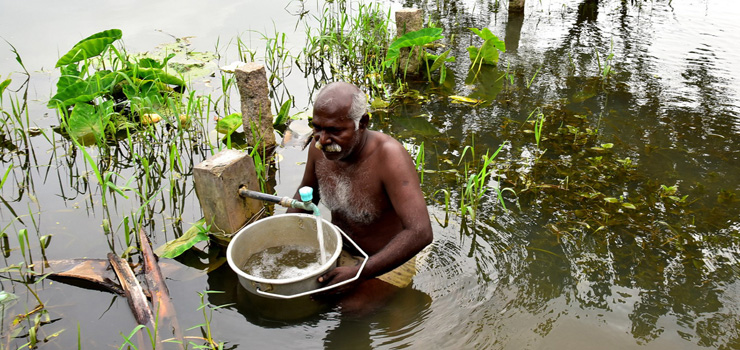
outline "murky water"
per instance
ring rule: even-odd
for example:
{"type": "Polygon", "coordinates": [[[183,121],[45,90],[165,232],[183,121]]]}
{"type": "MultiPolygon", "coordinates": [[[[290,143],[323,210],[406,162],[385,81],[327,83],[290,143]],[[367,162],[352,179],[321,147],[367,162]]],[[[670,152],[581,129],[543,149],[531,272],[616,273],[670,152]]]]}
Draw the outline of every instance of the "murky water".
{"type": "MultiPolygon", "coordinates": [[[[495,1],[404,2],[424,9],[435,23],[445,29],[445,44],[457,58],[443,86],[412,80],[410,87],[429,97],[373,114],[372,126],[414,146],[424,142],[426,156],[424,182],[435,234],[432,252],[409,288],[365,314],[347,314],[332,304],[277,304],[256,300],[242,289],[217,250],[200,244],[164,270],[181,325],[186,329],[203,322],[198,291],[226,291],[206,298],[212,305],[235,304],[212,312],[211,325],[214,338],[232,348],[440,348],[444,349],[529,348],[740,348],[740,147],[736,141],[740,135],[740,51],[734,48],[740,32],[740,8],[730,1],[529,1],[523,18],[508,15],[505,6],[495,1]],[[506,140],[474,222],[445,211],[444,188],[454,208],[463,189],[455,169],[466,145],[474,145],[477,157],[496,148],[506,140]],[[487,28],[507,42],[499,67],[483,69],[473,82],[466,48],[472,39],[467,27],[487,28]],[[544,116],[542,141],[536,146],[532,122],[539,112],[544,116]],[[484,100],[477,106],[452,103],[447,95],[461,95],[484,100]],[[493,189],[512,188],[503,194],[504,211],[493,189]],[[601,75],[608,64],[614,73],[601,75]]],[[[142,145],[123,145],[107,156],[121,186],[131,177],[137,186],[142,162],[131,155],[157,150],[168,155],[172,142],[181,150],[181,164],[172,172],[166,158],[149,161],[169,175],[146,183],[148,203],[109,196],[109,209],[103,209],[94,173],[60,136],[49,133],[15,149],[3,143],[1,175],[13,165],[3,189],[0,219],[12,249],[5,257],[5,266],[43,257],[39,244],[32,240],[31,258],[22,255],[15,233],[26,227],[31,238],[53,234],[51,244],[42,252],[48,259],[102,258],[111,250],[121,254],[127,245],[122,233],[124,216],[151,218],[143,223],[156,246],[178,235],[202,216],[192,187],[191,167],[212,154],[196,140],[186,144],[150,136],[142,145]],[[115,234],[104,234],[106,219],[115,234]]],[[[129,51],[145,51],[176,36],[193,36],[193,50],[220,50],[222,65],[236,59],[232,38],[249,30],[287,32],[289,47],[303,46],[303,24],[296,26],[299,3],[255,5],[249,2],[101,5],[83,2],[61,5],[1,1],[0,35],[15,46],[31,74],[27,92],[29,124],[47,129],[59,121],[45,106],[56,79],[51,70],[58,56],[83,37],[105,28],[120,27],[129,51]],[[70,16],[82,19],[69,25],[70,16]]],[[[50,339],[39,348],[76,348],[78,327],[84,348],[116,348],[136,325],[125,300],[106,293],[46,280],[33,285],[50,316],[38,331],[50,339]]],[[[299,149],[284,148],[275,188],[280,195],[291,195],[300,181],[305,153],[299,149]]],[[[4,315],[5,324],[37,304],[23,283],[1,279],[3,290],[21,297],[4,315]]],[[[307,106],[315,77],[303,77],[296,68],[282,86],[295,96],[296,106],[307,106]]],[[[13,53],[0,51],[0,82],[13,72],[13,91],[23,82],[13,53]]],[[[14,349],[29,341],[26,337],[13,338],[13,327],[4,326],[2,342],[14,349]]],[[[218,76],[192,82],[203,92],[220,91],[218,76]]],[[[305,3],[309,20],[321,4],[305,3]]],[[[265,45],[255,33],[249,40],[256,49],[265,45]]],[[[2,108],[11,109],[6,92],[2,108]]],[[[232,96],[232,109],[238,109],[237,96],[232,96]]],[[[398,9],[400,2],[385,4],[398,9]]]]}
{"type": "Polygon", "coordinates": [[[256,277],[268,279],[291,279],[309,274],[321,267],[320,255],[320,250],[305,246],[284,245],[284,246],[271,247],[259,252],[253,254],[246,262],[242,269],[246,273],[256,277]]]}

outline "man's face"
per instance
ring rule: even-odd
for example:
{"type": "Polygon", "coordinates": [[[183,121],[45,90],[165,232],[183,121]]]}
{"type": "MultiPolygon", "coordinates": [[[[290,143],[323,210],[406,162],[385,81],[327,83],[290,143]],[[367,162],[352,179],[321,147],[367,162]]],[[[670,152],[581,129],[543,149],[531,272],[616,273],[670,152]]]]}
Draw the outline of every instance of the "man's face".
{"type": "Polygon", "coordinates": [[[322,151],[325,157],[330,160],[341,160],[346,158],[351,155],[360,140],[361,130],[355,130],[355,123],[349,118],[341,113],[325,113],[318,109],[314,109],[313,122],[315,146],[322,151]]]}

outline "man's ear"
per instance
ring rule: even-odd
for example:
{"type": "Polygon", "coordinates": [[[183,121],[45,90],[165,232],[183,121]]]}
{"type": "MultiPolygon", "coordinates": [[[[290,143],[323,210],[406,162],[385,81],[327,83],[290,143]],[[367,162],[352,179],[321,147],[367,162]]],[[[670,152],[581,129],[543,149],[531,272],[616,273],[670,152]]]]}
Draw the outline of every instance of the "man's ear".
{"type": "Polygon", "coordinates": [[[363,129],[365,129],[368,127],[369,121],[369,114],[367,113],[365,113],[361,118],[359,123],[359,127],[363,129]]]}

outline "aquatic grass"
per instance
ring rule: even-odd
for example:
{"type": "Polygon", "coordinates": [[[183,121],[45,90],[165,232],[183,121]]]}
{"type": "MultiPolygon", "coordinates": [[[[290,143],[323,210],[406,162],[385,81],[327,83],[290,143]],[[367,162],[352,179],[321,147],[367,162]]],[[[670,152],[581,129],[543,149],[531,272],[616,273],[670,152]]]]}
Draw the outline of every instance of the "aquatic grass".
{"type": "Polygon", "coordinates": [[[540,112],[540,113],[537,114],[537,118],[534,123],[534,132],[536,144],[539,149],[540,143],[541,138],[542,140],[542,129],[544,124],[545,118],[544,114],[540,112]]]}
{"type": "Polygon", "coordinates": [[[213,311],[225,307],[230,306],[234,304],[228,304],[216,306],[206,302],[205,298],[208,294],[225,293],[221,291],[207,290],[202,292],[198,292],[200,299],[200,305],[197,310],[201,310],[203,316],[204,322],[187,329],[190,330],[198,328],[201,330],[205,344],[197,344],[193,342],[188,343],[196,349],[203,349],[222,350],[224,347],[224,342],[217,342],[213,337],[211,323],[213,311]]]}
{"type": "MultiPolygon", "coordinates": [[[[469,216],[474,221],[476,220],[480,203],[483,197],[487,192],[489,187],[488,184],[490,177],[493,173],[492,164],[498,154],[509,143],[505,140],[491,155],[489,150],[478,160],[475,156],[475,150],[474,146],[466,146],[462,153],[460,163],[469,150],[474,161],[472,165],[467,160],[464,164],[464,180],[460,196],[460,201],[459,208],[461,217],[469,216]]],[[[501,190],[495,189],[502,203],[501,190]]]]}
{"type": "MultiPolygon", "coordinates": [[[[542,66],[540,66],[529,81],[527,83],[526,87],[529,89],[534,81],[536,77],[542,68],[542,66]]],[[[508,67],[507,68],[508,70],[508,67]]]]}
{"type": "Polygon", "coordinates": [[[296,61],[298,67],[307,77],[311,76],[318,84],[325,81],[343,80],[368,87],[371,99],[393,90],[386,86],[385,77],[387,67],[383,64],[387,49],[391,40],[390,26],[391,20],[391,11],[380,4],[358,4],[356,10],[347,9],[344,3],[333,4],[329,3],[323,6],[320,14],[312,16],[315,26],[306,21],[306,43],[300,55],[301,59],[296,61]]]}
{"type": "Polygon", "coordinates": [[[604,59],[603,66],[600,57],[598,49],[594,47],[595,58],[596,56],[600,77],[604,80],[604,84],[609,77],[609,76],[613,74],[613,66],[612,62],[614,57],[613,46],[613,37],[610,41],[610,47],[609,52],[604,59]]]}

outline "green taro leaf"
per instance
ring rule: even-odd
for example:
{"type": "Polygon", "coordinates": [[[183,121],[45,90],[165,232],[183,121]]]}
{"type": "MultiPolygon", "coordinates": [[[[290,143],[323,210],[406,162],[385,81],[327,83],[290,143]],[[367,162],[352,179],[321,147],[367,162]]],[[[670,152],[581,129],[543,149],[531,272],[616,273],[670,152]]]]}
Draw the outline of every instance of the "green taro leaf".
{"type": "Polygon", "coordinates": [[[180,255],[189,249],[197,243],[208,239],[208,230],[205,226],[204,228],[205,218],[198,221],[180,237],[174,240],[170,241],[159,247],[155,250],[155,254],[164,258],[174,258],[180,255]]]}
{"type": "Polygon", "coordinates": [[[243,122],[242,117],[240,113],[233,113],[224,118],[219,120],[217,123],[216,129],[219,133],[229,135],[234,132],[237,128],[241,126],[243,122]]]}
{"type": "Polygon", "coordinates": [[[109,45],[122,37],[122,32],[118,29],[110,29],[92,35],[82,40],[73,46],[73,48],[59,59],[56,64],[56,67],[64,66],[76,62],[100,55],[109,45]]]}
{"type": "Polygon", "coordinates": [[[483,39],[484,41],[480,48],[473,46],[467,48],[473,65],[478,65],[482,64],[491,65],[497,65],[498,63],[500,52],[505,52],[505,43],[497,37],[487,28],[480,30],[476,28],[468,28],[473,32],[483,39]]]}
{"type": "Polygon", "coordinates": [[[69,64],[61,67],[60,71],[61,75],[56,85],[57,91],[61,91],[73,84],[82,80],[80,71],[77,64],[69,64]]]}
{"type": "Polygon", "coordinates": [[[88,102],[93,100],[101,92],[96,89],[93,89],[87,81],[80,81],[68,86],[62,90],[57,92],[47,104],[48,108],[57,108],[57,106],[64,108],[66,108],[80,102],[88,102]]]}
{"type": "Polygon", "coordinates": [[[473,61],[473,65],[483,64],[490,65],[497,65],[499,58],[499,52],[492,44],[491,46],[487,40],[481,47],[480,49],[473,46],[468,47],[467,49],[469,53],[471,61],[473,61]]]}
{"type": "Polygon", "coordinates": [[[162,68],[162,67],[161,63],[157,60],[150,58],[146,57],[148,58],[144,58],[140,59],[138,63],[139,67],[144,68],[162,68]]]}
{"type": "Polygon", "coordinates": [[[67,133],[82,145],[90,145],[95,143],[103,137],[104,129],[101,117],[96,112],[95,106],[87,103],[76,103],[67,122],[67,133]]]}
{"type": "Polygon", "coordinates": [[[401,48],[425,45],[445,37],[441,35],[442,32],[442,28],[424,28],[417,31],[409,32],[398,38],[392,43],[388,49],[384,64],[388,67],[392,66],[399,57],[401,48]]]}
{"type": "Polygon", "coordinates": [[[490,41],[494,47],[501,51],[501,52],[505,52],[505,43],[492,33],[487,27],[482,30],[478,30],[477,28],[468,28],[484,40],[486,41],[490,41]]]}
{"type": "Polygon", "coordinates": [[[144,80],[151,80],[160,82],[166,84],[170,85],[185,86],[185,82],[181,79],[175,76],[165,72],[164,70],[157,68],[143,68],[139,67],[138,69],[134,69],[126,71],[125,73],[132,78],[138,78],[144,80]]]}

